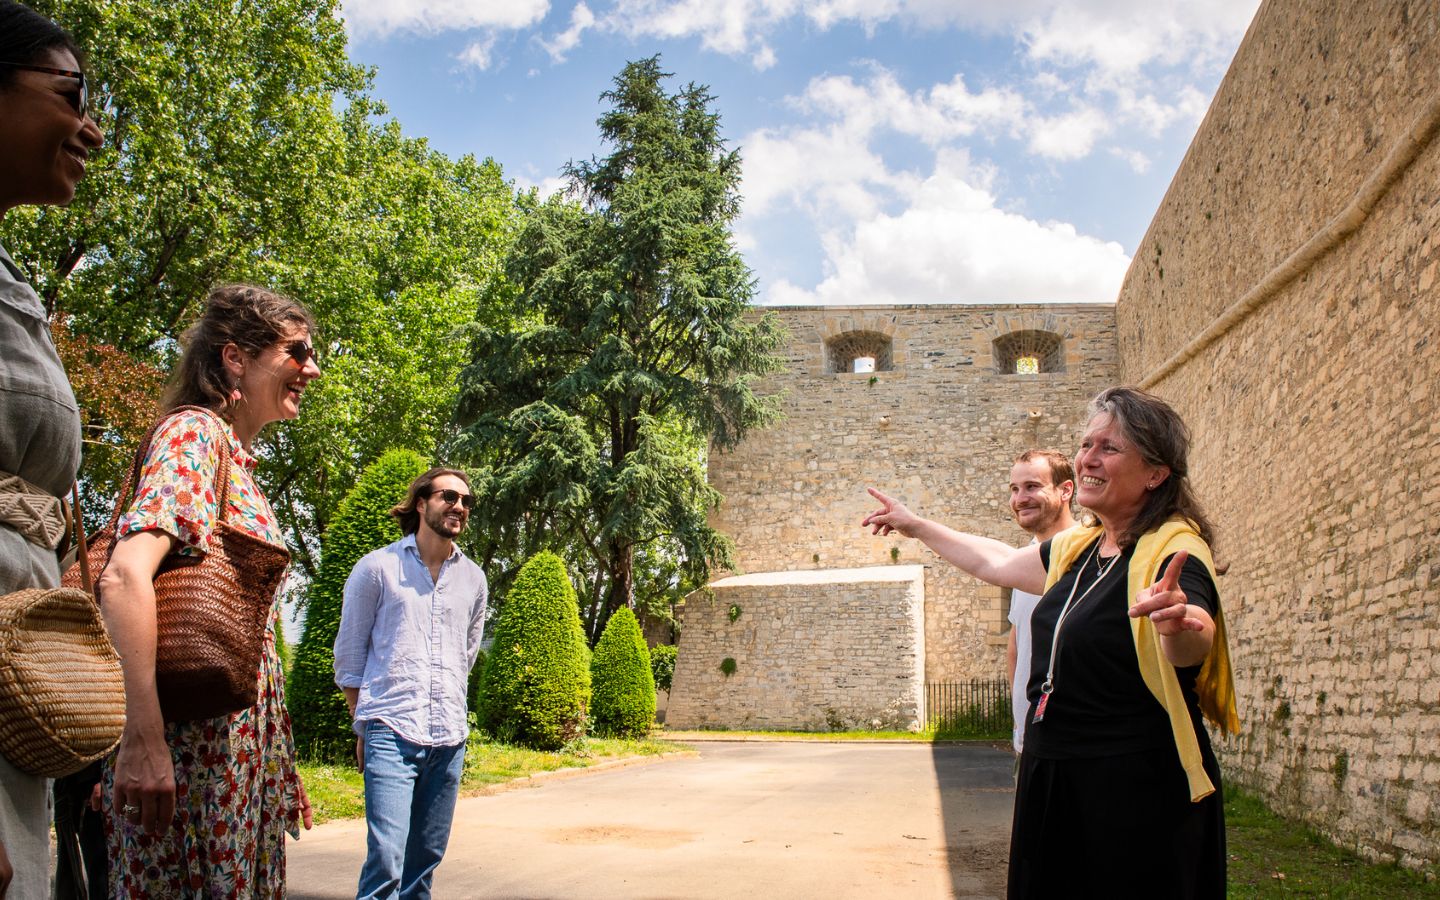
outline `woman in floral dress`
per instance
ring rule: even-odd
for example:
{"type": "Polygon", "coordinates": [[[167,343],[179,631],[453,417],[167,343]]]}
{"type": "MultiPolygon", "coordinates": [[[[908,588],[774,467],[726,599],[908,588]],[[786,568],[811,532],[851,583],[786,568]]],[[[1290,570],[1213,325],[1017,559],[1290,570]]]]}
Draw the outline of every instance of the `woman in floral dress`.
{"type": "Polygon", "coordinates": [[[259,692],[255,706],[211,720],[164,722],[155,689],[155,575],[167,554],[203,555],[214,536],[218,510],[214,486],[221,452],[232,458],[224,521],[276,545],[285,541],[268,502],[253,481],[252,441],[267,423],[296,418],[305,386],[320,374],[310,342],[312,319],[297,302],[260,288],[236,285],[212,290],[204,317],[186,333],[184,353],[162,407],[168,412],[153,436],[133,497],[119,522],[116,549],[99,583],[105,616],[125,669],[128,721],[117,753],[106,763],[102,792],[110,857],[110,894],[114,897],[281,897],[285,889],[285,833],[298,837],[300,823],[311,827],[310,807],[296,770],[294,748],[275,639],[279,621],[278,595],[271,613],[258,672],[259,692]],[[212,412],[176,409],[196,405],[212,412]]]}

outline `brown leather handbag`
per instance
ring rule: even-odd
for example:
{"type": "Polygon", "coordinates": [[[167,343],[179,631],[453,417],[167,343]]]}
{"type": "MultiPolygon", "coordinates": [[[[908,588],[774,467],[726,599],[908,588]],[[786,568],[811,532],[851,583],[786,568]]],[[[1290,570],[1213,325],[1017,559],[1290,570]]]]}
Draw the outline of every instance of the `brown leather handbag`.
{"type": "MultiPolygon", "coordinates": [[[[258,696],[260,661],[271,608],[290,561],[288,548],[270,543],[224,521],[230,487],[231,459],[227,431],[212,410],[188,406],[169,411],[193,410],[204,414],[218,449],[219,462],[215,477],[216,523],[209,547],[199,556],[168,555],[155,575],[156,619],[156,689],[165,721],[185,721],[223,716],[254,705],[258,696]]],[[[107,527],[91,538],[89,549],[90,567],[101,572],[114,551],[116,527],[138,484],[144,461],[161,417],[139,447],[107,527]]],[[[62,582],[78,581],[77,567],[72,567],[62,582]]]]}

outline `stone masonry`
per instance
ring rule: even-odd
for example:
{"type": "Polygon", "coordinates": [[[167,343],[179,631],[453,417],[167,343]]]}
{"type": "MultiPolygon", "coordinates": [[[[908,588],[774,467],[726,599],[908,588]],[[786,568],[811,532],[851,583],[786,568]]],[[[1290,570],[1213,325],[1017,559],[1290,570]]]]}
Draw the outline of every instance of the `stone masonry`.
{"type": "MultiPolygon", "coordinates": [[[[725,498],[712,523],[735,540],[741,573],[821,572],[874,566],[925,566],[923,602],[923,680],[934,682],[1003,677],[1007,594],[964,575],[911,539],[874,537],[858,523],[875,505],[864,489],[872,485],[949,524],[1018,544],[1025,538],[1008,513],[1008,471],[1014,456],[1032,446],[1075,448],[1088,399],[1116,378],[1113,306],[1058,305],[787,307],[774,310],[790,333],[785,371],[768,379],[761,390],[783,392],[783,422],[754,434],[733,451],[710,456],[710,482],[725,498]],[[1019,347],[1033,349],[1051,371],[1021,375],[1002,370],[1005,352],[1019,335],[1019,347]],[[878,371],[855,373],[845,364],[850,354],[872,350],[878,371]]],[[[726,654],[713,644],[721,633],[691,626],[707,617],[693,597],[683,609],[678,664],[668,717],[687,704],[686,693],[700,689],[685,659],[703,658],[705,676],[726,654]]],[[[773,657],[785,667],[756,678],[796,678],[798,683],[834,676],[833,668],[808,657],[815,636],[796,633],[790,652],[773,657]]],[[[723,683],[734,704],[753,704],[737,696],[762,684],[736,678],[723,683]]],[[[889,694],[856,703],[885,708],[889,694]]],[[[739,728],[740,722],[711,717],[711,724],[739,728]]]]}
{"type": "Polygon", "coordinates": [[[676,682],[686,688],[675,693],[667,711],[667,724],[684,728],[726,727],[799,730],[918,729],[924,693],[924,568],[914,565],[842,570],[815,570],[730,577],[711,583],[709,590],[692,595],[685,607],[683,650],[677,657],[676,682]],[[724,659],[734,659],[736,669],[728,675],[720,669],[724,659]]]}
{"type": "Polygon", "coordinates": [[[1117,306],[1122,381],[1147,383],[1178,406],[1194,433],[1192,475],[1220,530],[1219,555],[1232,566],[1221,587],[1236,668],[1243,734],[1219,744],[1228,778],[1260,793],[1280,812],[1307,821],[1362,855],[1435,871],[1440,865],[1440,420],[1440,83],[1440,2],[1341,2],[1317,15],[1311,3],[1264,3],[1133,261],[1117,306]]]}

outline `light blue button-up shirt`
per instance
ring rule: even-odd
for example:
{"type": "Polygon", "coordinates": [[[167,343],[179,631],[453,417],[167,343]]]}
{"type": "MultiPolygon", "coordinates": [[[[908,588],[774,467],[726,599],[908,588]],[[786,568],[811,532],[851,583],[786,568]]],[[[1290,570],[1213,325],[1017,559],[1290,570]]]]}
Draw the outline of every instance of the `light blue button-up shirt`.
{"type": "Polygon", "coordinates": [[[341,620],[334,648],[334,671],[340,688],[359,688],[354,727],[361,734],[365,722],[378,719],[410,743],[431,746],[450,746],[464,742],[467,736],[466,693],[468,676],[479,650],[488,597],[487,581],[480,568],[456,547],[442,564],[438,579],[433,580],[412,534],[363,557],[345,583],[341,620]]]}

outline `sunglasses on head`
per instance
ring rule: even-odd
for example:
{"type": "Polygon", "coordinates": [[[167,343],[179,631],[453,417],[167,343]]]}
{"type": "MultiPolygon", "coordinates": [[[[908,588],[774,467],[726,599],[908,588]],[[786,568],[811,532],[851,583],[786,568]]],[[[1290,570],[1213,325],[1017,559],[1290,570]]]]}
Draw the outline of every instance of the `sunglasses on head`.
{"type": "Polygon", "coordinates": [[[307,340],[295,340],[283,346],[284,351],[296,364],[302,368],[310,361],[315,361],[318,366],[318,359],[315,349],[307,340]]]}
{"type": "Polygon", "coordinates": [[[69,100],[71,105],[79,117],[84,118],[88,112],[88,85],[84,72],[31,64],[0,61],[0,66],[13,69],[36,72],[77,79],[79,83],[79,91],[77,97],[69,100]]]}
{"type": "Polygon", "coordinates": [[[475,497],[471,494],[463,494],[458,491],[451,489],[444,489],[442,490],[431,490],[427,496],[438,497],[446,504],[453,506],[459,501],[467,511],[474,507],[475,497]]]}

